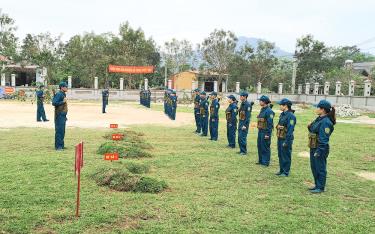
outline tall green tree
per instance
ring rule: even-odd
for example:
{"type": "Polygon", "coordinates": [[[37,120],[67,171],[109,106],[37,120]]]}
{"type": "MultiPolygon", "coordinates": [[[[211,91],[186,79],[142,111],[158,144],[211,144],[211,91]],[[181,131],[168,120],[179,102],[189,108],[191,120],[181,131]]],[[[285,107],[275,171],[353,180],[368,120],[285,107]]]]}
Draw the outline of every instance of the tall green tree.
{"type": "Polygon", "coordinates": [[[58,74],[59,64],[63,57],[63,48],[64,44],[61,40],[60,36],[54,37],[49,33],[40,33],[42,34],[35,35],[27,34],[25,38],[23,39],[21,47],[20,59],[25,62],[35,64],[41,67],[47,67],[47,80],[49,83],[52,79],[56,80],[56,74],[58,74]]]}
{"type": "Polygon", "coordinates": [[[297,40],[297,44],[296,49],[295,56],[298,62],[296,82],[299,83],[311,82],[315,82],[319,81],[323,78],[324,74],[328,69],[330,67],[330,63],[328,55],[328,49],[323,42],[314,39],[312,35],[307,35],[297,40]]]}

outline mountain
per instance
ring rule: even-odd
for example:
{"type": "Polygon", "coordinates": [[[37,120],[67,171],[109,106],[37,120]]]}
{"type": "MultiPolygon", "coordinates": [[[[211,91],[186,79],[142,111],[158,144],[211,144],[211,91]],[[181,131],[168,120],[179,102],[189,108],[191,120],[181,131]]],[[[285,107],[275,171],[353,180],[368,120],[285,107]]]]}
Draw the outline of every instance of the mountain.
{"type": "MultiPolygon", "coordinates": [[[[236,50],[238,50],[247,43],[252,47],[255,49],[256,49],[259,41],[264,41],[264,39],[250,37],[240,36],[239,35],[238,40],[236,50]]],[[[287,52],[276,46],[275,51],[276,49],[276,51],[274,55],[277,57],[281,57],[292,58],[293,54],[294,53],[287,52]]]]}

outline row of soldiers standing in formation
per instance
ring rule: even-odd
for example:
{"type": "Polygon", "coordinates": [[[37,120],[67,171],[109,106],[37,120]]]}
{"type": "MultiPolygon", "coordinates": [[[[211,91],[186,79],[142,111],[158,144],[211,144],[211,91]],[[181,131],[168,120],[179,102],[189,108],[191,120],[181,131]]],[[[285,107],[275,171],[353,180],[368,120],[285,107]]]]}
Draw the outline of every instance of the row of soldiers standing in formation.
{"type": "MultiPolygon", "coordinates": [[[[335,110],[327,100],[321,100],[316,106],[316,113],[318,117],[308,125],[308,134],[310,153],[310,160],[311,170],[313,175],[315,186],[308,189],[313,193],[319,193],[324,192],[325,188],[327,171],[327,159],[329,152],[329,139],[334,129],[336,121],[335,110]]],[[[248,96],[248,92],[241,92],[240,95],[241,104],[238,110],[238,102],[233,94],[228,97],[229,106],[225,111],[227,126],[227,139],[229,148],[235,148],[235,144],[236,133],[238,129],[238,142],[240,150],[238,153],[245,156],[247,153],[247,137],[249,129],[253,103],[247,100],[248,96]]],[[[297,122],[292,106],[292,102],[285,98],[277,102],[280,106],[281,113],[276,127],[277,147],[279,162],[279,171],[275,174],[281,177],[285,177],[289,176],[291,165],[292,146],[294,139],[294,129],[297,122]]],[[[195,132],[203,136],[207,136],[209,127],[210,136],[210,140],[218,141],[218,129],[220,104],[216,91],[210,94],[211,103],[209,103],[206,92],[196,89],[194,92],[194,114],[197,128],[195,132]]],[[[257,117],[257,121],[258,135],[257,140],[258,160],[257,164],[267,167],[269,166],[271,157],[271,141],[274,124],[273,120],[275,115],[269,97],[263,95],[258,99],[261,109],[257,117]]]]}
{"type": "Polygon", "coordinates": [[[171,120],[175,120],[176,116],[177,102],[177,98],[176,91],[171,89],[167,89],[164,94],[164,112],[171,120]]]}
{"type": "Polygon", "coordinates": [[[151,92],[148,88],[147,90],[143,89],[140,92],[140,104],[146,107],[150,108],[151,100],[151,92]]]}

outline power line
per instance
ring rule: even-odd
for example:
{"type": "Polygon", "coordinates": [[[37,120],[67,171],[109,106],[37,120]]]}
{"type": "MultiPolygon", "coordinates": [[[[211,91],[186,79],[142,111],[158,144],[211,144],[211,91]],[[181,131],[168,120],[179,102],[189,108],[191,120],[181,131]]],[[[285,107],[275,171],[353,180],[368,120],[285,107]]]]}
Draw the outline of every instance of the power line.
{"type": "Polygon", "coordinates": [[[375,41],[375,37],[373,37],[371,38],[366,40],[360,43],[356,44],[356,46],[361,46],[359,45],[367,44],[371,42],[375,41]]]}

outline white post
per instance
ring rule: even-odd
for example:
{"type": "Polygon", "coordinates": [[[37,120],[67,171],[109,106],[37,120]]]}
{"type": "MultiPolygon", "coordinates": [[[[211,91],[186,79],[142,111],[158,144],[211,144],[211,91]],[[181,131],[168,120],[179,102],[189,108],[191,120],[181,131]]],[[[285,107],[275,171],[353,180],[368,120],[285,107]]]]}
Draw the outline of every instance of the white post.
{"type": "Polygon", "coordinates": [[[214,92],[218,92],[218,81],[214,81],[214,92]]]}
{"type": "Polygon", "coordinates": [[[199,80],[195,81],[194,88],[199,88],[199,82],[198,81],[199,80]]]}
{"type": "Polygon", "coordinates": [[[351,80],[349,86],[349,91],[348,95],[350,96],[354,96],[354,91],[355,81],[353,80],[351,80]]]}
{"type": "Polygon", "coordinates": [[[367,97],[371,95],[371,80],[365,80],[364,83],[365,87],[364,88],[364,96],[367,97]]]}
{"type": "Polygon", "coordinates": [[[5,73],[2,73],[1,76],[1,86],[5,86],[6,82],[5,75],[5,73]]]}
{"type": "Polygon", "coordinates": [[[195,81],[193,80],[191,85],[191,89],[192,91],[196,89],[195,85],[195,81]]]}
{"type": "Polygon", "coordinates": [[[144,89],[147,90],[148,90],[148,79],[146,79],[148,78],[144,79],[144,89]]]}
{"type": "Polygon", "coordinates": [[[327,81],[326,83],[325,81],[324,90],[324,95],[329,95],[330,84],[331,83],[327,81]]]}
{"type": "Polygon", "coordinates": [[[314,95],[318,95],[319,93],[319,83],[317,82],[315,83],[314,84],[314,95]]]}
{"type": "Polygon", "coordinates": [[[16,78],[15,74],[11,74],[11,85],[12,87],[16,87],[16,78]]]}
{"type": "Polygon", "coordinates": [[[98,87],[98,77],[94,77],[94,89],[96,89],[97,91],[98,87]]]}
{"type": "Polygon", "coordinates": [[[227,88],[226,81],[223,80],[222,83],[222,92],[225,92],[223,93],[227,92],[227,88]]]}
{"type": "Polygon", "coordinates": [[[239,93],[240,91],[240,82],[236,82],[236,91],[234,92],[239,93]]]}
{"type": "Polygon", "coordinates": [[[262,84],[263,83],[259,82],[257,84],[257,94],[260,94],[261,92],[261,88],[262,84]]]}
{"type": "Polygon", "coordinates": [[[124,78],[120,78],[120,90],[124,90],[124,78]]]}
{"type": "Polygon", "coordinates": [[[172,80],[169,79],[168,82],[168,89],[172,89],[172,80]]]}
{"type": "Polygon", "coordinates": [[[299,95],[302,94],[302,90],[303,86],[302,84],[298,84],[298,93],[299,95]]]}
{"type": "Polygon", "coordinates": [[[204,91],[205,86],[205,82],[203,81],[201,84],[201,89],[200,87],[201,91],[204,91]]]}
{"type": "Polygon", "coordinates": [[[337,96],[341,95],[341,83],[342,82],[338,81],[336,83],[336,88],[335,93],[337,96]]]}
{"type": "Polygon", "coordinates": [[[283,91],[283,83],[279,83],[278,88],[278,94],[281,95],[283,91]]]}
{"type": "Polygon", "coordinates": [[[292,80],[291,93],[294,94],[295,92],[295,82],[296,78],[297,66],[297,61],[295,58],[293,61],[293,67],[292,80]]]}
{"type": "Polygon", "coordinates": [[[68,88],[71,89],[72,87],[72,76],[68,76],[68,88]]]}
{"type": "Polygon", "coordinates": [[[305,94],[308,95],[310,94],[310,83],[306,83],[305,86],[305,94]]]}

